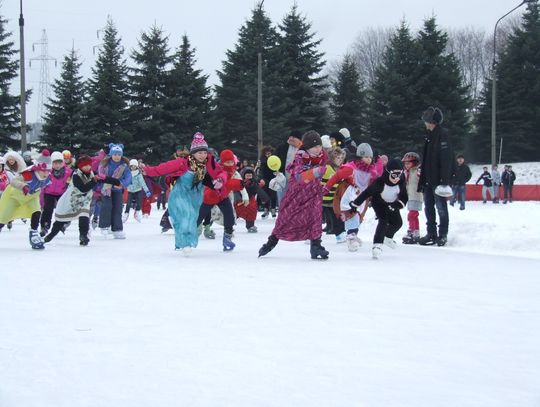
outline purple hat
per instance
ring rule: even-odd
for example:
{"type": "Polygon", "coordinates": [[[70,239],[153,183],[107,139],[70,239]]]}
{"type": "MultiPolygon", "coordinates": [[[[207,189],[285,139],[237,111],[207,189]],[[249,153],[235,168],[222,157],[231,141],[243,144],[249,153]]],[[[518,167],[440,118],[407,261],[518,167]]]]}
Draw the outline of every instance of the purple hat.
{"type": "Polygon", "coordinates": [[[208,151],[208,145],[205,140],[203,134],[199,132],[198,132],[194,134],[190,149],[190,153],[193,154],[200,151],[208,151]]]}

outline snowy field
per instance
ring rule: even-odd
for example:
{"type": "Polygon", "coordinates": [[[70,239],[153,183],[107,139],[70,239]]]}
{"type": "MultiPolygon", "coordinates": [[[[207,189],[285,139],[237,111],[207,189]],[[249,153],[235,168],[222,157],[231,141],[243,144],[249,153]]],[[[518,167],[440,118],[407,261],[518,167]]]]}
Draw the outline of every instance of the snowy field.
{"type": "MultiPolygon", "coordinates": [[[[324,243],[331,253],[328,262],[310,261],[307,244],[282,242],[265,258],[257,259],[257,251],[273,227],[273,219],[258,221],[260,233],[247,235],[243,222],[236,227],[236,251],[223,254],[219,240],[202,240],[189,259],[174,251],[173,234],[161,235],[158,225],[161,210],[139,224],[130,219],[125,227],[129,239],[122,241],[93,236],[89,247],[79,248],[76,224],[40,252],[29,249],[26,226],[17,221],[13,230],[0,232],[0,407],[286,407],[540,407],[540,202],[517,202],[507,205],[468,203],[465,212],[450,207],[449,247],[400,246],[394,252],[387,248],[379,261],[369,258],[374,219],[363,223],[360,234],[365,243],[360,252],[352,253],[325,235],[324,243]]],[[[223,229],[216,227],[219,238],[223,229]]]]}

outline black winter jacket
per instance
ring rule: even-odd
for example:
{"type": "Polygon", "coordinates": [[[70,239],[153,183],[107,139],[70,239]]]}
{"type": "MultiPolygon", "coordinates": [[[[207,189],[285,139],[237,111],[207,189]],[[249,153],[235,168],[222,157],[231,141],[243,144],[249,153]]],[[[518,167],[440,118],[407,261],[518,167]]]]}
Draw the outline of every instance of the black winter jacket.
{"type": "Polygon", "coordinates": [[[360,206],[368,197],[372,198],[371,204],[376,214],[377,218],[384,219],[388,216],[388,212],[402,209],[406,206],[408,199],[405,177],[402,175],[398,184],[391,183],[388,178],[389,174],[385,171],[382,176],[377,179],[353,201],[356,206],[360,206]],[[388,201],[389,197],[393,197],[393,201],[388,201]]]}
{"type": "Polygon", "coordinates": [[[418,188],[418,192],[422,192],[425,186],[429,185],[434,188],[439,185],[449,185],[454,171],[454,159],[452,149],[449,138],[449,134],[448,130],[437,125],[432,131],[427,131],[424,144],[420,176],[418,188]]]}
{"type": "Polygon", "coordinates": [[[465,164],[459,165],[458,164],[455,168],[454,174],[452,178],[452,185],[458,186],[462,186],[464,185],[471,179],[472,175],[471,171],[467,164],[463,163],[465,164]]]}
{"type": "Polygon", "coordinates": [[[486,171],[484,171],[480,176],[476,182],[477,185],[482,179],[484,186],[488,187],[492,187],[493,185],[492,181],[492,177],[490,173],[486,171]]]}

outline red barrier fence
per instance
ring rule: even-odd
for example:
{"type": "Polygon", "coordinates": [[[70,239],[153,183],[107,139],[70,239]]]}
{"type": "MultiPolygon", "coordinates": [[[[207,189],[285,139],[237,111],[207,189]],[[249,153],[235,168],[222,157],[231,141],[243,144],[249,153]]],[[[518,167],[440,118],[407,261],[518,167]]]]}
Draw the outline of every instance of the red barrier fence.
{"type": "MultiPolygon", "coordinates": [[[[513,201],[528,201],[535,200],[540,201],[540,185],[514,185],[512,192],[513,197],[513,201]]],[[[482,200],[482,185],[466,185],[466,199],[471,201],[482,200]]],[[[503,188],[501,185],[499,188],[499,199],[502,200],[503,194],[503,188]]]]}

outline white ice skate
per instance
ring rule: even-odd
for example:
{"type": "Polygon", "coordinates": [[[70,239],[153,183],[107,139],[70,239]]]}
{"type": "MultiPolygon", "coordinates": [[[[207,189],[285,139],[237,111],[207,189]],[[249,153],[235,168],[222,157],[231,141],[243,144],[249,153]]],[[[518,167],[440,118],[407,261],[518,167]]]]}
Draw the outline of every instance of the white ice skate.
{"type": "Polygon", "coordinates": [[[138,222],[140,223],[142,218],[141,217],[141,212],[139,211],[135,211],[134,214],[134,219],[138,222]]]}
{"type": "Polygon", "coordinates": [[[127,212],[123,214],[122,217],[122,222],[124,223],[128,220],[129,216],[129,212],[127,212]]]}
{"type": "Polygon", "coordinates": [[[392,238],[385,237],[384,240],[384,245],[385,245],[390,248],[395,250],[397,248],[397,244],[395,240],[391,239],[392,238]]]}
{"type": "Polygon", "coordinates": [[[348,249],[350,252],[354,252],[358,251],[361,246],[361,241],[356,234],[357,233],[352,233],[346,235],[348,249]]]}
{"type": "Polygon", "coordinates": [[[126,235],[125,235],[124,231],[114,231],[112,232],[114,239],[126,239],[126,235]]]}
{"type": "Polygon", "coordinates": [[[374,244],[373,248],[372,249],[372,258],[376,260],[379,259],[382,254],[382,244],[374,244]]]}

